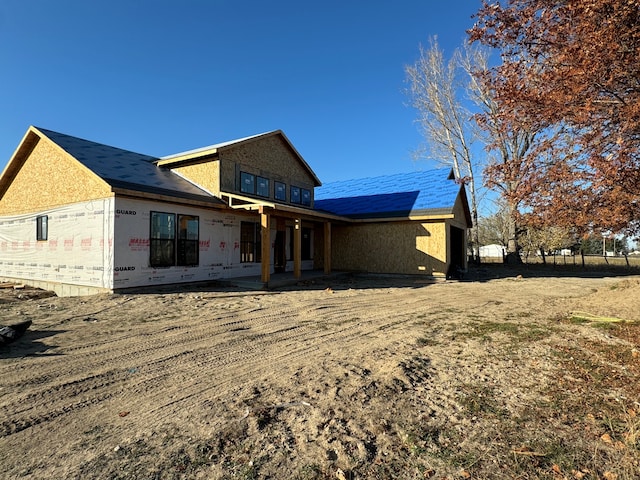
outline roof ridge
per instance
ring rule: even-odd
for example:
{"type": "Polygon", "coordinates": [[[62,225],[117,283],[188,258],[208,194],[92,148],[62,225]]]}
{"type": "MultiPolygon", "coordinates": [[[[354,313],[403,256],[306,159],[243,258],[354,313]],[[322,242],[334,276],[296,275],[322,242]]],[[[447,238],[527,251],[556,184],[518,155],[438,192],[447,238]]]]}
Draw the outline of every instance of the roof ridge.
{"type": "Polygon", "coordinates": [[[158,157],[151,155],[146,154],[123,148],[114,146],[104,143],[98,142],[80,137],[44,128],[33,126],[33,128],[42,133],[48,137],[54,136],[65,137],[72,139],[81,141],[90,144],[98,146],[106,147],[111,149],[136,155],[140,157],[147,157],[150,161],[154,161],[158,159],[158,157]]]}
{"type": "Polygon", "coordinates": [[[178,157],[186,155],[190,155],[195,154],[199,152],[205,152],[209,150],[214,149],[220,148],[249,140],[263,136],[279,132],[281,130],[273,130],[271,131],[264,132],[257,134],[248,136],[205,146],[164,156],[159,158],[161,160],[167,160],[174,157],[178,157]]]}

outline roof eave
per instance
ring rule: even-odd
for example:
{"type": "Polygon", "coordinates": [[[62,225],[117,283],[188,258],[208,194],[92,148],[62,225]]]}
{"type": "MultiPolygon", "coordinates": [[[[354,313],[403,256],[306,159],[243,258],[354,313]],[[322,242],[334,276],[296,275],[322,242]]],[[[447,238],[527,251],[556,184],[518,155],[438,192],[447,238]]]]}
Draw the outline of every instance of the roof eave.
{"type": "Polygon", "coordinates": [[[175,157],[167,157],[159,159],[154,162],[158,167],[169,167],[173,168],[188,164],[196,164],[218,158],[218,148],[211,148],[201,151],[188,152],[182,155],[179,155],[175,157]]]}
{"type": "Polygon", "coordinates": [[[300,207],[290,205],[238,195],[230,192],[221,192],[221,198],[228,198],[228,207],[236,209],[244,209],[250,211],[256,211],[261,212],[267,210],[277,211],[279,215],[285,214],[285,216],[296,217],[303,217],[341,222],[351,222],[349,218],[328,212],[310,208],[300,207]],[[233,203],[234,199],[241,203],[233,203]]]}
{"type": "Polygon", "coordinates": [[[117,194],[125,194],[129,196],[138,196],[146,198],[156,198],[165,200],[170,199],[179,199],[197,204],[211,206],[228,207],[223,201],[216,197],[203,193],[202,195],[191,193],[132,183],[119,180],[109,179],[104,179],[111,187],[111,191],[117,194]]]}
{"type": "Polygon", "coordinates": [[[350,219],[355,222],[380,222],[403,221],[431,221],[453,219],[455,216],[453,211],[448,208],[439,209],[417,210],[409,212],[382,212],[374,214],[361,214],[345,215],[345,217],[350,219]]]}

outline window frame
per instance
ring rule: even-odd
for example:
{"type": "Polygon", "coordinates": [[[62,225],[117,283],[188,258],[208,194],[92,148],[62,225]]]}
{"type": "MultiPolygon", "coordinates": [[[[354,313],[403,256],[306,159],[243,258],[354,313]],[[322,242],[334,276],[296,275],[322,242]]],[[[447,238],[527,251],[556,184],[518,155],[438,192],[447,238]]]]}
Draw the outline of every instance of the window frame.
{"type": "Polygon", "coordinates": [[[241,223],[240,250],[240,263],[261,263],[261,227],[260,223],[243,221],[241,223]]]}
{"type": "Polygon", "coordinates": [[[308,227],[302,227],[301,232],[301,260],[313,260],[312,240],[313,236],[313,229],[308,227]]]}
{"type": "Polygon", "coordinates": [[[255,193],[256,195],[261,197],[268,198],[270,197],[270,179],[265,177],[260,176],[256,176],[255,179],[255,193]],[[266,191],[262,190],[262,192],[260,186],[261,181],[265,182],[266,184],[266,191]]]}
{"type": "Polygon", "coordinates": [[[48,215],[40,215],[36,217],[36,241],[48,241],[48,215]]]}
{"type": "Polygon", "coordinates": [[[178,266],[195,266],[199,265],[199,216],[184,214],[178,214],[177,217],[176,227],[178,230],[176,237],[177,237],[176,264],[178,266]],[[193,235],[193,232],[189,232],[189,226],[188,224],[184,230],[182,227],[182,220],[196,222],[196,227],[195,238],[188,238],[193,235]]]}
{"type": "Polygon", "coordinates": [[[255,195],[256,193],[256,175],[245,171],[240,171],[240,192],[255,195]],[[245,184],[251,186],[246,188],[245,189],[245,184]]]}
{"type": "Polygon", "coordinates": [[[285,182],[275,181],[274,182],[274,199],[280,201],[286,202],[287,200],[287,186],[285,182]],[[279,192],[283,193],[280,196],[279,192]]]}
{"type": "Polygon", "coordinates": [[[290,188],[290,203],[295,204],[302,204],[301,188],[293,185],[290,188]],[[297,192],[296,196],[293,192],[297,192]]]}
{"type": "Polygon", "coordinates": [[[304,206],[311,206],[311,192],[309,189],[301,188],[301,204],[304,206]],[[307,199],[304,199],[306,195],[307,199]]]}
{"type": "Polygon", "coordinates": [[[188,214],[180,214],[169,212],[151,211],[149,225],[149,265],[154,268],[163,268],[177,266],[199,266],[199,216],[188,214]],[[164,216],[165,220],[154,223],[154,219],[164,216]]]}
{"type": "Polygon", "coordinates": [[[151,267],[159,268],[175,266],[176,262],[176,214],[168,212],[150,211],[150,218],[149,249],[149,263],[151,267]],[[165,227],[164,223],[158,226],[157,233],[155,229],[154,219],[161,215],[165,215],[167,220],[166,225],[166,231],[164,233],[170,235],[166,238],[163,238],[161,229],[165,227]]]}

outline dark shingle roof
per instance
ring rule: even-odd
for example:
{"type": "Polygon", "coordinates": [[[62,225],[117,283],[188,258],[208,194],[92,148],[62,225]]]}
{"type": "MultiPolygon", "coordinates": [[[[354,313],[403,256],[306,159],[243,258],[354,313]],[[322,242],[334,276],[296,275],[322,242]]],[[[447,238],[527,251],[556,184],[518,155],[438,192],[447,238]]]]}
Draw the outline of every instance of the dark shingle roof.
{"type": "Polygon", "coordinates": [[[157,158],[141,154],[44,129],[36,129],[41,132],[81,163],[113,187],[124,188],[136,191],[202,200],[210,202],[221,203],[218,199],[169,170],[158,167],[153,163],[157,158]]]}
{"type": "Polygon", "coordinates": [[[351,218],[371,218],[394,217],[423,214],[451,213],[462,186],[451,179],[450,170],[436,169],[432,170],[334,182],[315,189],[315,209],[351,218]]]}

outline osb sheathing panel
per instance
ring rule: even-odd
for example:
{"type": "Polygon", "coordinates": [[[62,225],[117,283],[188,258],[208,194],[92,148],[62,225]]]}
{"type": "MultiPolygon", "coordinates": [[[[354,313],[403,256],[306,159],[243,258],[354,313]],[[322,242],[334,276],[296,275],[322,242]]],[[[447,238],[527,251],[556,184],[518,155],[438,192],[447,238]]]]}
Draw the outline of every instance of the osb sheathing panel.
{"type": "Polygon", "coordinates": [[[463,203],[462,197],[463,196],[459,195],[456,200],[453,211],[454,217],[453,221],[451,219],[451,224],[459,228],[465,229],[468,228],[467,225],[465,210],[463,203]]]}
{"type": "Polygon", "coordinates": [[[212,160],[202,163],[175,168],[172,170],[188,180],[206,190],[210,193],[219,196],[220,192],[219,173],[220,168],[218,160],[212,160]]]}
{"type": "Polygon", "coordinates": [[[18,214],[38,211],[51,207],[112,196],[111,189],[107,183],[92,173],[59,147],[46,138],[42,138],[24,162],[4,195],[0,200],[0,215],[18,214]]]}
{"type": "Polygon", "coordinates": [[[379,273],[389,273],[443,275],[447,272],[446,226],[444,222],[390,222],[344,226],[334,226],[332,234],[332,268],[336,270],[352,270],[379,273]]]}
{"type": "Polygon", "coordinates": [[[251,142],[241,144],[220,152],[221,167],[221,190],[226,191],[236,191],[236,172],[243,171],[286,183],[288,186],[292,185],[307,188],[312,190],[314,185],[314,179],[300,161],[297,156],[280,136],[273,135],[251,142]]]}

